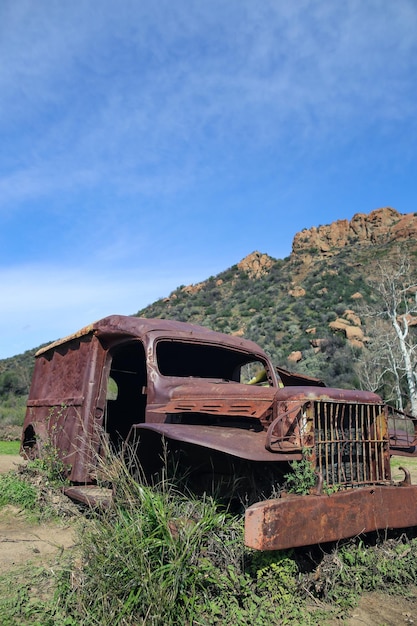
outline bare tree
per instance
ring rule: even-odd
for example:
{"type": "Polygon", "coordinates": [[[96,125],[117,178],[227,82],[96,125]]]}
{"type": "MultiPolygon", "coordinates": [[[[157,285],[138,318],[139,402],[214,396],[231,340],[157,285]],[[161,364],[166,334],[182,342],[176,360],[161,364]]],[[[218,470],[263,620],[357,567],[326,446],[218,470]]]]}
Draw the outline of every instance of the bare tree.
{"type": "Polygon", "coordinates": [[[417,323],[417,278],[412,269],[409,255],[399,252],[395,258],[391,258],[377,264],[376,278],[368,281],[373,291],[373,304],[366,307],[365,314],[369,319],[367,330],[369,337],[368,353],[361,363],[359,373],[372,389],[377,390],[391,384],[397,408],[403,410],[403,395],[405,390],[411,413],[417,417],[417,339],[414,327],[417,323]]]}
{"type": "MultiPolygon", "coordinates": [[[[398,346],[390,322],[369,316],[366,327],[367,333],[368,349],[364,350],[356,363],[356,369],[362,388],[382,394],[385,401],[395,406],[399,411],[404,411],[402,375],[398,368],[401,358],[398,352],[398,346]]],[[[367,315],[369,310],[367,307],[367,315]]]]}

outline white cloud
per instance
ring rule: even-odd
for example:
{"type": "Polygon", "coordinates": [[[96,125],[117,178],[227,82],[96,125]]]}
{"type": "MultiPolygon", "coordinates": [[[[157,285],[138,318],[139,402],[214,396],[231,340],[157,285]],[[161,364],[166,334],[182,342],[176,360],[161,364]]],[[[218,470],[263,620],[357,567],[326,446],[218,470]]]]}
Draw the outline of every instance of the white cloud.
{"type": "MultiPolygon", "coordinates": [[[[395,119],[411,110],[409,75],[416,66],[417,8],[408,0],[399,0],[394,4],[385,4],[383,12],[378,2],[323,3],[301,2],[293,6],[283,2],[264,2],[261,7],[245,1],[227,3],[213,2],[143,3],[123,2],[115,8],[114,3],[102,1],[99,10],[88,2],[68,5],[53,1],[33,12],[30,3],[10,3],[5,15],[6,24],[0,54],[9,60],[0,68],[0,83],[4,106],[3,121],[9,127],[16,119],[27,128],[28,146],[35,141],[37,157],[43,164],[38,184],[51,188],[42,172],[58,172],[56,184],[63,181],[64,171],[76,186],[105,181],[138,187],[156,175],[174,178],[188,160],[203,169],[216,149],[219,163],[239,142],[253,147],[270,146],[292,137],[291,149],[301,149],[308,136],[323,142],[328,135],[345,136],[344,124],[360,127],[369,119],[395,119]],[[46,132],[34,137],[33,124],[43,126],[46,132]]],[[[38,185],[28,180],[21,193],[37,193],[38,185]]]]}
{"type": "Polygon", "coordinates": [[[388,189],[395,205],[411,166],[415,167],[416,128],[417,6],[414,0],[329,2],[269,0],[256,3],[251,0],[160,0],[80,1],[39,0],[34,11],[31,0],[0,2],[0,170],[1,260],[10,267],[0,271],[2,321],[9,337],[26,337],[23,348],[54,338],[109,312],[133,312],[181,284],[200,281],[257,248],[273,254],[295,231],[294,220],[303,227],[302,211],[311,210],[309,220],[319,223],[320,203],[337,202],[344,211],[351,201],[347,193],[358,175],[355,203],[362,185],[372,200],[386,192],[367,190],[378,185],[393,163],[405,173],[388,189]],[[42,339],[29,334],[28,327],[42,329],[42,339]],[[88,267],[72,269],[83,258],[88,267]],[[186,264],[193,268],[193,276],[182,271],[186,264]]]}

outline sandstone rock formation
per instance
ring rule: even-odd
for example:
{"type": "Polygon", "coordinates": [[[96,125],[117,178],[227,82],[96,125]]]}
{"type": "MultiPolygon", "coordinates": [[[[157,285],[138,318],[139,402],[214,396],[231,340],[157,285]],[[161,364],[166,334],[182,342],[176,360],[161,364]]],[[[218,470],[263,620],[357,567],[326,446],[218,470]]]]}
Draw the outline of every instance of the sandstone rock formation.
{"type": "Polygon", "coordinates": [[[267,274],[274,262],[274,260],[266,254],[263,254],[257,251],[255,251],[246,257],[238,263],[238,268],[248,273],[250,279],[257,279],[267,274]]]}
{"type": "Polygon", "coordinates": [[[189,294],[193,294],[197,293],[204,287],[205,283],[206,282],[202,282],[194,285],[185,286],[180,290],[183,292],[189,294]]]}
{"type": "Polygon", "coordinates": [[[292,248],[293,254],[307,256],[329,257],[340,252],[344,246],[356,244],[368,245],[378,243],[382,244],[395,241],[399,242],[417,238],[417,213],[402,214],[390,207],[377,209],[368,214],[358,213],[354,215],[351,221],[345,219],[336,221],[331,224],[305,229],[295,235],[292,248]]]}
{"type": "Polygon", "coordinates": [[[342,332],[345,336],[347,340],[351,345],[363,349],[366,338],[361,327],[361,318],[351,310],[349,309],[343,313],[343,316],[329,323],[329,328],[334,332],[342,332]]]}
{"type": "Polygon", "coordinates": [[[301,351],[293,351],[288,357],[288,361],[295,363],[296,363],[302,360],[303,356],[301,351]]]}

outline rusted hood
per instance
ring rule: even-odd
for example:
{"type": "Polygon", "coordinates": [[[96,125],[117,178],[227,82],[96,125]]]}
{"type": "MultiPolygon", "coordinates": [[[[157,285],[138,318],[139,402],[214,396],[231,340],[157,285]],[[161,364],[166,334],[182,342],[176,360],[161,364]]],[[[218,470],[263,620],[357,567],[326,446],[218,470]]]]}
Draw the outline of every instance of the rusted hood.
{"type": "Polygon", "coordinates": [[[166,403],[151,407],[153,411],[164,414],[185,413],[196,413],[257,418],[261,420],[272,407],[274,403],[287,402],[325,401],[363,403],[381,403],[381,398],[377,395],[370,392],[313,386],[295,386],[280,388],[246,385],[225,381],[212,381],[208,382],[198,379],[184,383],[172,388],[170,396],[166,403]]]}
{"type": "Polygon", "coordinates": [[[196,413],[226,415],[244,417],[261,418],[272,406],[277,389],[270,387],[260,387],[224,381],[201,382],[201,378],[195,381],[184,383],[172,389],[172,394],[165,404],[152,407],[153,411],[166,414],[179,413],[196,413]]]}
{"type": "Polygon", "coordinates": [[[296,401],[304,401],[313,400],[311,401],[347,402],[363,404],[372,403],[382,403],[381,397],[374,393],[366,391],[341,389],[329,387],[309,386],[290,386],[279,389],[276,393],[277,402],[296,401]]]}

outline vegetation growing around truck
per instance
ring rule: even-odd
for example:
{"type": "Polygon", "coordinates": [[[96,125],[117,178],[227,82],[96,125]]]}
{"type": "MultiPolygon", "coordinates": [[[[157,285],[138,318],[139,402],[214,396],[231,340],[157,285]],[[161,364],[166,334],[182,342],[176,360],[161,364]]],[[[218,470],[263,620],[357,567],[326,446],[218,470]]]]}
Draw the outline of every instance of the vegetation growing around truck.
{"type": "Polygon", "coordinates": [[[308,495],[317,483],[318,479],[311,461],[311,449],[303,449],[303,458],[299,461],[294,461],[290,463],[291,471],[284,476],[285,485],[288,492],[300,495],[308,495]]]}
{"type": "MultiPolygon", "coordinates": [[[[23,513],[35,522],[43,521],[73,512],[72,503],[60,492],[65,484],[63,466],[56,452],[47,448],[47,452],[43,458],[30,461],[25,465],[20,465],[17,471],[12,470],[0,475],[0,508],[10,505],[22,509],[23,513]]],[[[0,445],[0,450],[4,447],[0,445]]]]}
{"type": "Polygon", "coordinates": [[[32,624],[72,626],[76,624],[110,626],[203,624],[207,625],[235,623],[239,626],[271,624],[321,624],[338,616],[346,617],[346,611],[355,606],[364,591],[376,590],[399,594],[408,594],[409,586],[417,583],[417,540],[407,535],[368,537],[368,542],[357,539],[318,549],[301,549],[282,552],[257,552],[243,547],[242,518],[232,515],[212,498],[191,498],[165,479],[154,489],[145,487],[132,478],[119,458],[111,457],[101,469],[104,481],[115,483],[115,503],[105,511],[89,511],[87,516],[73,518],[79,526],[77,548],[60,558],[52,567],[32,567],[28,564],[0,576],[0,623],[8,626],[32,624]]]}
{"type": "Polygon", "coordinates": [[[11,505],[19,507],[27,511],[32,512],[35,508],[37,500],[37,492],[34,485],[18,476],[15,472],[12,471],[0,476],[0,507],[7,505],[11,505]]]}

